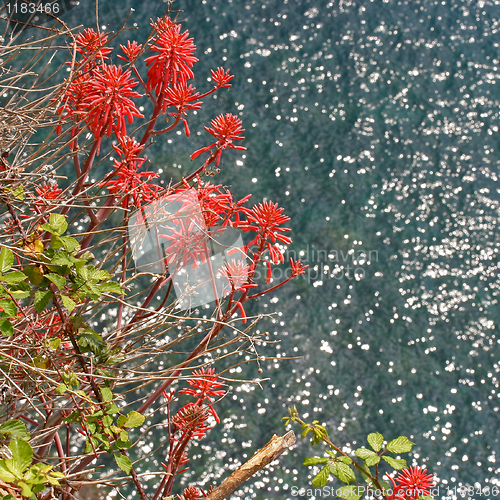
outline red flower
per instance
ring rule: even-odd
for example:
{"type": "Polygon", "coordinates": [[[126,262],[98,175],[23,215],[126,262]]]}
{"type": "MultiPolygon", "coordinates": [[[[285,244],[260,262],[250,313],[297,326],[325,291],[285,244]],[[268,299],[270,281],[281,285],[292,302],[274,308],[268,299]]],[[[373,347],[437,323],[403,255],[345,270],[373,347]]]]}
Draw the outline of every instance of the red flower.
{"type": "Polygon", "coordinates": [[[300,260],[293,262],[292,258],[290,258],[290,264],[292,271],[292,277],[295,277],[300,275],[305,274],[305,270],[310,266],[308,265],[302,265],[300,260]]]}
{"type": "Polygon", "coordinates": [[[255,231],[258,235],[247,245],[250,246],[257,242],[265,241],[269,250],[272,262],[276,264],[284,262],[284,257],[275,244],[278,241],[287,244],[291,243],[292,239],[280,233],[290,231],[291,228],[279,227],[291,219],[287,216],[283,215],[284,208],[279,208],[277,203],[274,204],[270,201],[265,201],[256,205],[251,210],[243,207],[240,209],[247,215],[247,221],[241,221],[238,226],[246,232],[251,231],[255,231]]]}
{"type": "Polygon", "coordinates": [[[418,467],[411,467],[402,470],[394,480],[389,475],[389,478],[393,484],[393,493],[390,498],[390,500],[415,500],[420,496],[430,495],[431,491],[434,486],[432,475],[426,473],[426,469],[418,467]]]}
{"type": "Polygon", "coordinates": [[[142,48],[142,44],[138,44],[135,40],[131,43],[129,39],[127,42],[127,46],[120,44],[120,46],[125,55],[126,56],[117,55],[118,58],[123,60],[129,62],[133,63],[137,58],[142,48]]]}
{"type": "Polygon", "coordinates": [[[211,427],[205,424],[208,414],[207,408],[206,408],[194,403],[188,403],[177,412],[172,419],[172,423],[175,432],[179,432],[183,435],[189,434],[191,437],[201,439],[211,427]]]}
{"type": "Polygon", "coordinates": [[[170,106],[177,108],[177,112],[169,113],[169,115],[180,115],[185,127],[186,136],[190,135],[189,127],[185,118],[183,117],[187,117],[187,111],[191,109],[200,109],[201,107],[202,101],[197,101],[200,95],[197,91],[195,94],[195,88],[190,85],[188,86],[184,83],[178,83],[171,87],[168,88],[165,93],[165,99],[162,106],[162,111],[165,112],[166,108],[170,106]]]}
{"type": "MultiPolygon", "coordinates": [[[[68,118],[73,116],[78,120],[84,119],[85,113],[83,112],[84,106],[84,102],[88,92],[87,91],[88,85],[91,79],[88,73],[85,73],[75,78],[73,82],[69,85],[64,97],[64,102],[56,113],[60,114],[65,113],[64,118],[68,118]]],[[[60,122],[55,133],[60,134],[62,129],[62,125],[60,122]]]]}
{"type": "Polygon", "coordinates": [[[145,59],[146,65],[151,66],[148,71],[147,87],[149,91],[154,88],[157,96],[168,86],[170,82],[174,83],[180,82],[185,84],[187,80],[194,77],[191,67],[199,60],[192,55],[196,48],[193,42],[193,38],[189,38],[189,33],[187,30],[181,33],[181,25],[172,22],[168,16],[166,19],[158,19],[153,25],[158,34],[153,43],[149,45],[149,50],[159,53],[145,59]]]}
{"type": "Polygon", "coordinates": [[[92,55],[97,54],[100,59],[105,60],[109,58],[105,56],[112,52],[112,48],[106,47],[105,46],[109,37],[102,33],[96,33],[94,29],[89,28],[81,32],[76,37],[76,51],[81,54],[86,59],[90,58],[92,55]]]}
{"type": "Polygon", "coordinates": [[[127,206],[127,198],[125,195],[131,194],[136,205],[140,205],[143,203],[149,203],[155,199],[160,188],[159,186],[152,184],[148,184],[147,181],[158,176],[153,172],[140,172],[138,171],[147,158],[137,156],[143,151],[143,146],[136,142],[134,139],[127,136],[119,138],[120,142],[120,146],[112,146],[121,159],[114,161],[114,167],[116,170],[117,179],[111,180],[101,183],[101,187],[106,186],[110,193],[124,195],[123,206],[127,206]]]}
{"type": "Polygon", "coordinates": [[[35,188],[35,192],[44,200],[54,200],[58,198],[62,191],[62,189],[58,188],[57,183],[53,182],[54,183],[45,183],[40,186],[35,188]]]}
{"type": "Polygon", "coordinates": [[[92,78],[87,85],[83,105],[86,115],[85,120],[95,137],[99,139],[104,133],[109,137],[114,131],[118,136],[126,134],[125,116],[130,124],[133,122],[133,117],[145,117],[137,109],[130,97],[142,97],[139,93],[132,90],[138,83],[132,79],[130,69],[124,72],[121,66],[102,64],[98,70],[92,70],[92,78]]]}
{"type": "Polygon", "coordinates": [[[202,500],[203,496],[202,497],[202,492],[197,487],[193,486],[189,486],[188,488],[184,489],[183,494],[184,495],[177,495],[178,499],[179,500],[202,500]]]}
{"type": "Polygon", "coordinates": [[[250,270],[250,265],[240,259],[236,260],[231,258],[231,263],[227,262],[220,270],[221,275],[228,281],[234,291],[238,290],[245,291],[250,288],[256,287],[257,285],[248,282],[250,270]]]}
{"type": "Polygon", "coordinates": [[[211,70],[212,80],[218,88],[224,87],[228,87],[232,86],[228,82],[234,78],[234,75],[230,75],[230,70],[224,71],[223,67],[218,67],[216,71],[211,70]]]}
{"type": "Polygon", "coordinates": [[[209,151],[213,147],[217,147],[218,150],[216,160],[216,165],[219,165],[222,150],[228,148],[233,149],[246,150],[246,148],[241,146],[234,146],[233,141],[245,139],[238,135],[246,130],[241,127],[242,121],[237,116],[230,113],[225,115],[221,114],[211,121],[211,126],[214,128],[205,127],[205,130],[217,138],[216,142],[210,145],[195,151],[191,156],[191,161],[202,153],[209,151]]]}

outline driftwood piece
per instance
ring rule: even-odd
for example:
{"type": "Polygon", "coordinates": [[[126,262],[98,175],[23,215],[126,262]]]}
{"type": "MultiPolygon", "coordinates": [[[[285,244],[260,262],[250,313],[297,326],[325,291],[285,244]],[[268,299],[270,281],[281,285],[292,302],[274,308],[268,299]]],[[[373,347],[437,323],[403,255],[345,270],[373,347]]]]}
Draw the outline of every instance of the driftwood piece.
{"type": "Polygon", "coordinates": [[[274,435],[268,443],[261,449],[254,454],[253,457],[235,471],[219,486],[207,496],[206,500],[221,500],[225,499],[243,483],[260,470],[270,463],[275,460],[286,450],[296,442],[296,437],[293,431],[289,431],[288,433],[281,437],[274,435]]]}

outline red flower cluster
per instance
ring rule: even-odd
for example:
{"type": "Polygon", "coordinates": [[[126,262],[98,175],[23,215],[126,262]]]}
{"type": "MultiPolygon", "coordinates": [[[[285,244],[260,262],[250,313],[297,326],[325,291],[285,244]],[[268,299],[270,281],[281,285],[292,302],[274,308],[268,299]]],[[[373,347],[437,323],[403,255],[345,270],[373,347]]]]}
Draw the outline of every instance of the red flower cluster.
{"type": "Polygon", "coordinates": [[[149,203],[155,200],[160,187],[156,185],[147,183],[147,181],[158,176],[153,172],[140,172],[138,171],[147,158],[137,156],[141,153],[143,147],[133,139],[127,136],[120,137],[120,146],[113,146],[113,148],[121,159],[114,161],[115,174],[118,179],[106,181],[100,184],[102,187],[106,186],[110,193],[124,196],[123,202],[123,206],[127,205],[128,195],[131,195],[136,205],[140,205],[144,203],[149,203]]]}
{"type": "Polygon", "coordinates": [[[279,208],[277,203],[274,204],[270,201],[265,201],[254,206],[252,209],[242,208],[247,217],[247,221],[241,221],[238,227],[242,228],[244,232],[253,231],[258,235],[246,246],[259,245],[265,242],[270,253],[271,261],[276,264],[285,262],[283,255],[275,244],[278,240],[284,244],[289,244],[293,241],[289,238],[281,233],[290,231],[292,229],[280,226],[291,219],[287,216],[283,215],[284,208],[279,208]]]}
{"type": "Polygon", "coordinates": [[[191,161],[201,154],[208,151],[213,147],[217,147],[216,161],[216,165],[219,165],[222,151],[228,148],[242,150],[246,150],[245,147],[233,145],[233,141],[241,140],[245,139],[238,134],[243,133],[245,129],[242,128],[242,122],[237,116],[227,112],[226,115],[221,114],[211,121],[211,126],[214,128],[205,127],[205,130],[214,136],[217,140],[217,141],[208,146],[201,148],[193,153],[191,156],[191,161]]]}
{"type": "Polygon", "coordinates": [[[190,486],[184,490],[182,495],[177,495],[178,499],[179,500],[201,500],[205,496],[202,491],[198,488],[194,486],[190,486]]]}
{"type": "Polygon", "coordinates": [[[434,486],[433,478],[432,475],[426,473],[426,469],[418,467],[412,467],[402,470],[394,480],[389,475],[389,478],[393,485],[393,492],[389,499],[390,500],[416,500],[420,496],[430,495],[431,491],[434,486]]]}
{"type": "Polygon", "coordinates": [[[151,66],[148,71],[147,87],[148,91],[154,88],[157,96],[158,96],[167,88],[170,83],[174,85],[179,82],[185,85],[188,79],[194,78],[192,67],[198,60],[193,54],[196,48],[193,42],[193,38],[189,38],[189,33],[187,30],[181,33],[181,25],[174,22],[168,17],[161,19],[160,17],[151,25],[156,29],[157,35],[149,46],[149,50],[159,53],[145,59],[146,65],[151,66]]]}
{"type": "Polygon", "coordinates": [[[257,287],[257,284],[250,283],[249,279],[251,268],[244,260],[238,259],[239,260],[231,259],[231,262],[227,262],[220,272],[223,277],[229,282],[232,291],[240,291],[244,292],[250,288],[257,287]]]}
{"type": "MultiPolygon", "coordinates": [[[[107,42],[108,38],[105,34],[100,33],[96,33],[94,29],[88,28],[76,36],[76,51],[83,56],[82,61],[84,63],[93,56],[97,56],[103,61],[109,59],[106,56],[112,52],[111,48],[105,46],[107,42]]],[[[73,46],[72,42],[71,46],[73,46]]]]}

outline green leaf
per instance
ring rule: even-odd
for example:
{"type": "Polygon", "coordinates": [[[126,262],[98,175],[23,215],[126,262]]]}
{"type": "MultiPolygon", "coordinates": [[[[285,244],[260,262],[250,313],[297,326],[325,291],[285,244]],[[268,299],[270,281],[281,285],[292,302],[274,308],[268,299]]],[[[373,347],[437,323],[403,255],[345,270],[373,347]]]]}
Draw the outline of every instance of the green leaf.
{"type": "Polygon", "coordinates": [[[3,299],[5,300],[0,300],[0,308],[2,308],[6,316],[10,318],[14,318],[17,314],[18,311],[17,306],[11,299],[3,299]]]}
{"type": "Polygon", "coordinates": [[[335,470],[331,469],[331,471],[337,478],[343,482],[347,483],[354,482],[356,479],[355,475],[352,469],[347,465],[341,462],[337,462],[335,470]]]}
{"type": "Polygon", "coordinates": [[[17,479],[16,478],[9,470],[6,466],[5,464],[6,460],[0,460],[0,479],[8,483],[13,482],[17,479]]]}
{"type": "Polygon", "coordinates": [[[362,467],[362,470],[360,470],[361,475],[366,482],[370,484],[372,482],[369,475],[371,474],[369,467],[365,464],[367,463],[363,463],[361,467],[362,467]]]}
{"type": "Polygon", "coordinates": [[[312,483],[315,488],[318,487],[322,487],[326,485],[330,474],[330,469],[329,465],[325,465],[317,475],[312,479],[312,483]]]}
{"type": "Polygon", "coordinates": [[[67,229],[68,225],[64,216],[60,214],[51,214],[49,218],[49,224],[52,230],[53,230],[53,234],[55,234],[59,236],[63,234],[67,229]]]}
{"type": "Polygon", "coordinates": [[[339,460],[345,464],[350,465],[354,462],[353,461],[350,457],[346,456],[341,456],[337,459],[339,460]]]}
{"type": "Polygon", "coordinates": [[[71,313],[76,307],[76,302],[72,300],[69,296],[63,295],[61,295],[61,299],[65,308],[71,313]]]}
{"type": "Polygon", "coordinates": [[[386,447],[388,451],[396,454],[410,452],[412,448],[415,443],[411,442],[406,436],[401,436],[389,442],[386,447]]]}
{"type": "Polygon", "coordinates": [[[28,278],[25,274],[19,271],[14,271],[12,272],[7,274],[1,277],[1,281],[11,284],[15,284],[23,281],[28,278]]]}
{"type": "Polygon", "coordinates": [[[63,245],[66,250],[71,253],[80,250],[80,245],[78,241],[75,238],[67,236],[60,236],[59,239],[63,245]]]}
{"type": "Polygon", "coordinates": [[[112,277],[111,276],[107,271],[103,270],[93,270],[91,274],[91,279],[100,281],[103,280],[109,279],[112,277]]]}
{"type": "Polygon", "coordinates": [[[130,428],[134,428],[138,427],[144,423],[145,419],[144,415],[141,414],[135,411],[132,411],[127,414],[127,419],[124,426],[130,428]]]}
{"type": "Polygon", "coordinates": [[[382,434],[381,434],[377,432],[375,433],[371,433],[367,436],[367,440],[368,442],[375,452],[379,452],[382,448],[384,439],[382,434]]]}
{"type": "Polygon", "coordinates": [[[377,455],[375,455],[368,457],[365,461],[365,462],[368,467],[373,466],[379,463],[381,458],[377,455]]]}
{"type": "Polygon", "coordinates": [[[401,470],[407,466],[406,461],[407,460],[401,459],[395,459],[389,456],[382,456],[382,458],[392,467],[397,470],[401,470]]]}
{"type": "Polygon", "coordinates": [[[118,283],[110,281],[111,282],[106,282],[100,285],[99,286],[100,291],[103,292],[107,292],[120,294],[124,294],[124,291],[122,287],[118,283]]]}
{"type": "Polygon", "coordinates": [[[12,336],[14,333],[14,329],[12,323],[8,320],[0,320],[0,332],[4,335],[8,337],[12,336]]]}
{"type": "Polygon", "coordinates": [[[52,338],[48,340],[47,344],[50,350],[57,350],[61,343],[61,339],[56,337],[57,338],[52,338]]]}
{"type": "Polygon", "coordinates": [[[336,490],[337,496],[346,500],[358,500],[362,497],[365,492],[364,488],[359,486],[351,485],[344,485],[336,490]]]}
{"type": "Polygon", "coordinates": [[[59,396],[67,391],[67,387],[66,384],[62,383],[60,384],[59,384],[55,390],[55,391],[59,396]]]}
{"type": "Polygon", "coordinates": [[[12,266],[14,262],[14,256],[12,252],[8,249],[6,247],[2,247],[0,251],[0,273],[3,274],[7,272],[12,266]]]}
{"type": "Polygon", "coordinates": [[[356,456],[360,457],[358,458],[366,459],[375,455],[375,452],[366,448],[358,448],[355,452],[356,456]]]}
{"type": "Polygon", "coordinates": [[[16,299],[21,299],[29,297],[31,293],[31,285],[23,281],[15,284],[10,285],[9,290],[10,290],[10,294],[16,299]]]}
{"type": "Polygon", "coordinates": [[[13,435],[22,439],[29,439],[30,436],[26,429],[26,425],[19,420],[10,420],[1,424],[0,425],[0,434],[9,434],[13,435]]]}
{"type": "Polygon", "coordinates": [[[9,446],[8,446],[12,453],[12,460],[18,464],[18,467],[21,472],[28,468],[31,462],[33,456],[33,452],[31,447],[29,443],[21,439],[15,439],[10,442],[9,446]]]}
{"type": "Polygon", "coordinates": [[[102,395],[103,402],[111,402],[113,399],[113,394],[110,388],[106,387],[100,387],[101,397],[102,395]]]}
{"type": "MultiPolygon", "coordinates": [[[[110,404],[106,409],[106,414],[111,415],[113,415],[119,413],[120,410],[119,409],[115,404],[110,404]]],[[[120,417],[127,418],[124,416],[120,415],[120,417]]],[[[120,427],[120,424],[116,424],[119,425],[120,427]]]]}
{"type": "Polygon", "coordinates": [[[47,278],[58,287],[59,291],[63,289],[66,283],[66,278],[57,274],[51,273],[45,275],[46,279],[47,278]]]}
{"type": "Polygon", "coordinates": [[[11,189],[8,189],[9,192],[17,199],[21,201],[23,201],[25,197],[25,193],[23,185],[19,185],[15,190],[11,189]]]}
{"type": "Polygon", "coordinates": [[[117,466],[128,475],[130,472],[132,467],[132,463],[130,459],[127,456],[119,454],[114,455],[117,466]]]}
{"type": "Polygon", "coordinates": [[[40,313],[46,308],[49,303],[50,299],[54,296],[50,290],[37,290],[35,293],[35,298],[34,305],[36,310],[40,313]]]}
{"type": "Polygon", "coordinates": [[[303,463],[303,465],[307,466],[311,466],[319,464],[324,464],[328,462],[330,460],[326,457],[321,457],[323,458],[317,457],[306,457],[303,463]]]}
{"type": "Polygon", "coordinates": [[[131,447],[133,443],[129,440],[125,440],[125,441],[120,439],[120,440],[115,441],[115,443],[114,444],[117,449],[127,449],[131,447]]]}
{"type": "Polygon", "coordinates": [[[419,500],[433,500],[435,499],[431,496],[427,495],[423,496],[421,495],[416,499],[419,500]]]}
{"type": "Polygon", "coordinates": [[[128,432],[124,430],[121,430],[120,433],[120,440],[125,441],[123,442],[128,441],[128,436],[129,438],[128,432]]]}
{"type": "Polygon", "coordinates": [[[39,267],[32,265],[28,265],[30,266],[25,266],[23,270],[24,272],[27,276],[29,280],[33,285],[38,286],[40,285],[44,278],[43,274],[39,267]]]}
{"type": "Polygon", "coordinates": [[[22,493],[21,491],[22,496],[27,497],[29,497],[28,498],[33,496],[33,492],[30,486],[24,482],[23,481],[19,481],[18,484],[22,489],[22,493]]]}
{"type": "Polygon", "coordinates": [[[127,417],[124,415],[119,415],[119,417],[117,419],[117,426],[119,427],[123,427],[127,420],[127,417]]]}
{"type": "Polygon", "coordinates": [[[67,254],[66,256],[66,252],[62,251],[56,253],[52,259],[51,262],[52,265],[65,266],[69,266],[71,267],[73,263],[69,259],[67,254]]]}

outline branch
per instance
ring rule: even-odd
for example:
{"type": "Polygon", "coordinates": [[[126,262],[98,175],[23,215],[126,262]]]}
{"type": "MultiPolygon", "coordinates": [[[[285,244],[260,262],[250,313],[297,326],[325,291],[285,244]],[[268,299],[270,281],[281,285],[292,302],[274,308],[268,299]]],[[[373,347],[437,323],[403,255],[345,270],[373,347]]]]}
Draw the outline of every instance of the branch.
{"type": "Polygon", "coordinates": [[[268,443],[254,455],[251,459],[241,466],[234,472],[219,486],[206,497],[206,500],[222,500],[226,498],[238,488],[243,483],[267,465],[278,458],[279,456],[296,442],[296,437],[293,431],[289,431],[288,433],[281,437],[274,435],[268,443]]]}

